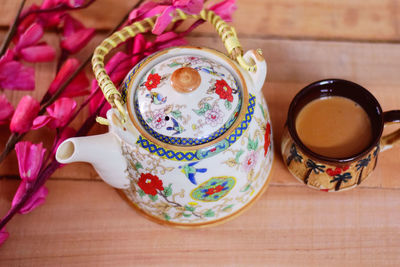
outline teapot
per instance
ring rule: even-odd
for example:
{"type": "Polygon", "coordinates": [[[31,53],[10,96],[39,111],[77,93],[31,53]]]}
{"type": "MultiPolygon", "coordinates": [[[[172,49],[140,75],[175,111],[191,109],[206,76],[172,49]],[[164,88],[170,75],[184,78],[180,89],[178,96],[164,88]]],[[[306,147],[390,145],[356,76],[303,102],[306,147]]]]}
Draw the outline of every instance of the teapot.
{"type": "Polygon", "coordinates": [[[233,28],[227,25],[220,17],[210,10],[202,10],[199,14],[189,15],[178,9],[173,20],[191,18],[202,19],[212,23],[220,35],[231,58],[213,49],[191,46],[175,47],[160,51],[144,59],[131,70],[118,91],[104,68],[104,58],[113,48],[139,33],[151,30],[157,17],[152,17],[125,27],[104,40],[95,50],[92,60],[93,70],[99,85],[112,107],[107,113],[107,118],[99,118],[99,122],[109,125],[108,133],[92,136],[69,138],[58,147],[56,158],[60,163],[89,162],[105,182],[118,189],[121,194],[135,209],[158,223],[183,227],[205,226],[222,222],[239,214],[259,198],[267,187],[273,160],[272,130],[269,113],[262,92],[267,70],[266,63],[260,50],[250,50],[244,54],[233,28]]]}

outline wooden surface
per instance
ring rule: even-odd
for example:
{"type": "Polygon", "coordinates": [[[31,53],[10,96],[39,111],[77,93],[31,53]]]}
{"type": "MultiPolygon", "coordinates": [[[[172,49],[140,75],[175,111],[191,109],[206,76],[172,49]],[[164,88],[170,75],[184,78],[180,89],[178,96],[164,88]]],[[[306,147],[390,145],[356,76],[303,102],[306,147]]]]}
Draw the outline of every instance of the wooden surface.
{"type": "MultiPolygon", "coordinates": [[[[16,216],[7,226],[11,238],[0,248],[0,266],[49,266],[68,265],[99,266],[103,265],[126,266],[332,266],[400,266],[400,147],[381,153],[377,167],[372,176],[357,189],[341,193],[326,193],[312,190],[297,182],[286,169],[277,150],[288,106],[297,91],[313,81],[325,78],[345,78],[361,84],[372,92],[386,111],[400,107],[400,1],[345,0],[335,1],[311,0],[241,0],[233,22],[245,49],[262,48],[268,64],[268,78],[263,90],[269,106],[273,125],[276,159],[269,189],[254,206],[241,216],[225,224],[211,228],[194,230],[181,230],[158,225],[142,217],[131,209],[112,188],[103,183],[88,164],[71,164],[56,172],[47,184],[49,194],[46,203],[28,215],[16,216]]],[[[92,7],[76,14],[88,25],[101,29],[92,46],[81,53],[81,58],[91,50],[96,43],[104,37],[104,30],[111,28],[134,1],[100,0],[92,7]]],[[[15,177],[18,173],[15,155],[11,154],[0,167],[0,214],[5,215],[19,182],[15,177]]],[[[209,26],[203,25],[189,39],[192,44],[214,47],[223,52],[220,41],[209,26]]],[[[54,76],[55,64],[47,63],[38,65],[36,77],[38,91],[33,94],[39,98],[54,76]]],[[[0,15],[1,35],[2,37],[20,1],[2,0],[0,15]]],[[[47,129],[30,134],[28,138],[37,142],[52,133],[47,129]]],[[[0,141],[2,148],[8,135],[7,127],[1,127],[0,141]]],[[[22,93],[6,93],[16,104],[22,93]]],[[[49,34],[48,41],[55,44],[56,37],[49,34]]],[[[98,125],[92,133],[106,130],[98,125]]]]}

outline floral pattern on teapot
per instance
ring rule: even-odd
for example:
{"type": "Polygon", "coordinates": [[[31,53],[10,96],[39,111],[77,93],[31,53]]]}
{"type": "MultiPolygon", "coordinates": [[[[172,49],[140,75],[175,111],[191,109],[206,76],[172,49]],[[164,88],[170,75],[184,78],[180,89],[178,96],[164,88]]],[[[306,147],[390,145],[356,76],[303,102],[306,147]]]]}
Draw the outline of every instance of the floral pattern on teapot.
{"type": "Polygon", "coordinates": [[[128,166],[126,172],[130,180],[131,186],[123,191],[129,200],[142,211],[158,220],[174,223],[190,224],[211,222],[235,213],[239,211],[247,205],[251,199],[260,194],[267,181],[273,157],[271,140],[272,136],[271,127],[268,115],[262,100],[258,104],[254,117],[255,123],[241,134],[242,135],[234,145],[223,151],[221,157],[214,157],[182,164],[182,162],[173,161],[148,152],[141,147],[122,144],[122,151],[128,166]],[[181,186],[175,181],[183,179],[188,181],[181,186]],[[268,166],[266,169],[259,166],[268,166]],[[244,177],[238,181],[238,177],[244,177]]]}
{"type": "MultiPolygon", "coordinates": [[[[247,107],[247,111],[244,116],[243,119],[235,130],[231,134],[221,141],[216,144],[203,149],[196,150],[190,151],[177,151],[165,148],[157,145],[148,140],[142,136],[140,136],[137,142],[141,147],[152,153],[156,154],[161,157],[179,161],[185,161],[198,160],[210,157],[220,152],[225,150],[236,142],[248,128],[253,118],[254,113],[256,105],[256,97],[250,94],[249,97],[249,102],[247,107]]],[[[215,137],[212,137],[206,140],[212,139],[215,137]]],[[[191,139],[188,139],[188,143],[191,139]]]]}
{"type": "Polygon", "coordinates": [[[178,145],[190,146],[206,143],[223,135],[236,119],[242,104],[242,93],[234,76],[221,64],[208,58],[188,55],[180,55],[169,59],[151,68],[146,74],[142,76],[135,94],[135,113],[141,124],[150,135],[163,142],[178,145]],[[196,73],[201,81],[198,89],[189,95],[173,90],[171,74],[183,68],[189,68],[196,73]],[[189,101],[190,105],[182,104],[189,101]]]}

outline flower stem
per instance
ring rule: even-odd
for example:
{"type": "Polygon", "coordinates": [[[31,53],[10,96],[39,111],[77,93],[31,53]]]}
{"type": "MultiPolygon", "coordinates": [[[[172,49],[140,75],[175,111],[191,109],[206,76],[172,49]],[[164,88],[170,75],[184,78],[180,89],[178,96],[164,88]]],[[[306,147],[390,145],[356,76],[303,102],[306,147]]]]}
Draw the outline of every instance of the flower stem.
{"type": "Polygon", "coordinates": [[[0,163],[4,160],[9,153],[13,150],[16,143],[21,140],[22,136],[22,135],[16,133],[12,133],[9,137],[9,138],[6,144],[4,149],[0,155],[0,163]]]}
{"type": "Polygon", "coordinates": [[[0,51],[0,57],[2,57],[6,51],[12,39],[13,38],[17,28],[20,14],[25,4],[26,0],[22,0],[20,6],[12,24],[1,46],[0,51]]]}

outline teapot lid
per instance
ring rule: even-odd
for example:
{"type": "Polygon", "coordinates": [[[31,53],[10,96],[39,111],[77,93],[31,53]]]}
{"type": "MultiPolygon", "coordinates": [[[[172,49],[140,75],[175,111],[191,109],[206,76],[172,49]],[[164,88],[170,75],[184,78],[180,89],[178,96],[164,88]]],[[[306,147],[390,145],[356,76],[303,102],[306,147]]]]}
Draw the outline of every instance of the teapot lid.
{"type": "Polygon", "coordinates": [[[242,87],[243,79],[236,67],[226,56],[210,49],[184,47],[165,50],[154,55],[139,64],[132,72],[136,72],[129,89],[127,103],[129,114],[136,125],[140,123],[141,132],[144,131],[152,137],[160,142],[178,146],[194,146],[203,144],[213,141],[228,131],[237,119],[242,108],[244,91],[242,87]]]}

